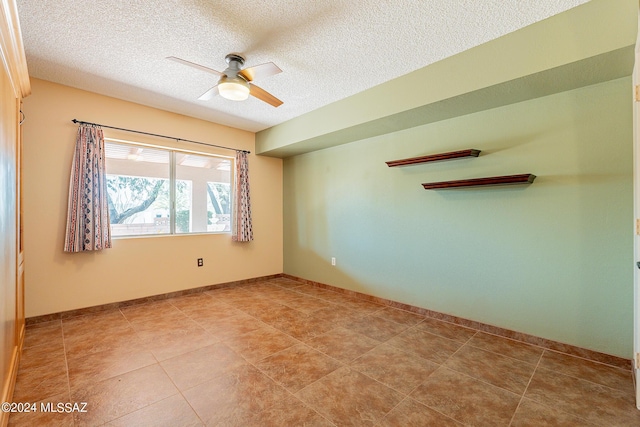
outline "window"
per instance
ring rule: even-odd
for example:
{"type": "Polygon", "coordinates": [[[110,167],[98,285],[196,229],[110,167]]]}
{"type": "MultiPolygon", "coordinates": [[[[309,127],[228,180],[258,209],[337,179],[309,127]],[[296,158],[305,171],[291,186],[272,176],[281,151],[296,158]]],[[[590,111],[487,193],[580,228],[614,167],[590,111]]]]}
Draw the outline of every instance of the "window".
{"type": "Polygon", "coordinates": [[[107,189],[112,236],[116,237],[159,234],[213,233],[230,231],[231,187],[232,158],[119,142],[105,141],[106,153],[107,189]]]}

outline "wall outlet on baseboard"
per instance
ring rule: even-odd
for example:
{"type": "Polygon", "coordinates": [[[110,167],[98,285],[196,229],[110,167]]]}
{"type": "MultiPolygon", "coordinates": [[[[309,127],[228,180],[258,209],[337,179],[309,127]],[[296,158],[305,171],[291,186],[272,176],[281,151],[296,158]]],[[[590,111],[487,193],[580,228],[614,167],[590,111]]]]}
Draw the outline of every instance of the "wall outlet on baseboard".
{"type": "Polygon", "coordinates": [[[197,261],[197,265],[198,267],[202,267],[203,265],[203,258],[198,258],[197,261]]]}
{"type": "Polygon", "coordinates": [[[336,265],[336,259],[337,258],[333,257],[331,259],[331,265],[334,266],[336,265]]]}

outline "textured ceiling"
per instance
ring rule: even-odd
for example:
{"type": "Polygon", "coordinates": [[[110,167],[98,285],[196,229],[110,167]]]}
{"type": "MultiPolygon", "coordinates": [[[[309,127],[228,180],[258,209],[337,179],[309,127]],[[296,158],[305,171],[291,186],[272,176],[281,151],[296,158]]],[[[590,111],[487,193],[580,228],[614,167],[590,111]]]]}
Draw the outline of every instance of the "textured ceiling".
{"type": "Polygon", "coordinates": [[[327,0],[322,2],[297,0],[210,1],[198,0],[99,0],[79,2],[75,0],[17,0],[29,72],[31,76],[251,131],[262,130],[415,70],[586,2],[581,0],[327,0]],[[245,101],[236,102],[217,97],[209,101],[197,101],[198,97],[217,82],[217,77],[165,59],[169,56],[176,56],[221,71],[227,67],[223,57],[231,51],[246,55],[246,67],[272,61],[284,72],[255,82],[285,102],[281,107],[275,108],[252,97],[245,101]]]}

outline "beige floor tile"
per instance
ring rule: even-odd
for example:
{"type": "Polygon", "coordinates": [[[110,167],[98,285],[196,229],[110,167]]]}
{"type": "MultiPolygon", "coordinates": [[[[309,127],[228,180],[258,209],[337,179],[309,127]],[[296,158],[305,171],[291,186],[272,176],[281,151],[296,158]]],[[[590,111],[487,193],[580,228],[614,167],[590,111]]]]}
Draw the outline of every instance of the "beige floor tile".
{"type": "Polygon", "coordinates": [[[185,315],[190,319],[203,326],[210,323],[214,323],[221,319],[232,317],[237,315],[244,314],[243,312],[227,304],[219,303],[215,303],[217,305],[198,308],[198,307],[187,308],[182,310],[185,315]]]}
{"type": "Polygon", "coordinates": [[[123,329],[106,331],[101,331],[98,333],[94,330],[92,334],[84,334],[80,336],[76,335],[70,338],[65,338],[65,348],[68,356],[76,358],[99,352],[108,351],[126,351],[132,348],[144,348],[143,342],[131,326],[129,326],[123,329]]]}
{"type": "Polygon", "coordinates": [[[201,293],[195,293],[179,297],[167,299],[167,302],[184,313],[194,310],[207,309],[207,308],[214,309],[225,304],[217,301],[209,294],[203,292],[201,293]]]}
{"type": "Polygon", "coordinates": [[[62,324],[60,320],[57,321],[45,322],[38,324],[27,326],[25,330],[25,336],[23,348],[33,347],[45,344],[50,345],[53,341],[58,341],[62,342],[63,337],[62,334],[62,324]]]}
{"type": "Polygon", "coordinates": [[[351,368],[356,370],[402,393],[407,394],[421,384],[438,368],[437,364],[428,361],[416,355],[408,353],[386,344],[382,344],[354,361],[350,364],[351,368]]]}
{"type": "Polygon", "coordinates": [[[222,288],[204,292],[213,297],[215,301],[223,302],[232,305],[237,302],[246,300],[252,297],[250,293],[240,287],[231,287],[227,288],[222,288]]]}
{"type": "Polygon", "coordinates": [[[421,385],[412,392],[410,397],[427,406],[466,425],[499,427],[500,426],[508,426],[520,400],[520,396],[457,372],[441,367],[436,371],[421,385]]]}
{"type": "Polygon", "coordinates": [[[568,427],[596,427],[596,424],[590,423],[584,419],[578,417],[559,410],[547,407],[525,398],[521,402],[511,423],[511,427],[555,427],[559,426],[568,427]]]}
{"type": "Polygon", "coordinates": [[[348,367],[342,367],[298,392],[295,395],[330,421],[339,426],[371,426],[380,420],[403,399],[403,395],[391,389],[348,367]]]}
{"type": "Polygon", "coordinates": [[[543,352],[542,348],[531,345],[506,338],[482,332],[478,332],[469,340],[468,344],[472,346],[516,359],[532,364],[537,364],[543,352]]]}
{"type": "Polygon", "coordinates": [[[51,365],[56,365],[64,361],[65,353],[65,349],[62,340],[55,340],[50,343],[26,348],[23,349],[20,361],[19,369],[22,370],[29,370],[27,369],[51,365]]]}
{"type": "Polygon", "coordinates": [[[459,423],[454,420],[411,399],[408,398],[403,401],[390,412],[377,426],[384,427],[460,427],[464,424],[459,423]]]}
{"type": "Polygon", "coordinates": [[[578,416],[598,425],[617,426],[640,426],[640,412],[636,408],[633,394],[604,386],[542,368],[538,368],[535,373],[526,392],[525,397],[549,407],[556,409],[578,416]]]}
{"type": "Polygon", "coordinates": [[[271,283],[267,283],[256,286],[251,286],[251,292],[259,295],[263,297],[277,301],[281,300],[285,300],[289,297],[293,295],[300,295],[291,290],[281,286],[271,283]]]}
{"type": "Polygon", "coordinates": [[[272,326],[289,335],[299,340],[304,341],[310,340],[325,333],[335,328],[335,325],[330,323],[324,322],[314,317],[300,317],[290,321],[281,323],[274,323],[272,326]]]}
{"type": "Polygon", "coordinates": [[[286,278],[278,278],[274,279],[270,279],[269,282],[281,287],[289,289],[293,289],[298,288],[302,286],[308,286],[301,282],[292,279],[286,278]]]}
{"type": "Polygon", "coordinates": [[[335,304],[327,302],[325,308],[318,310],[313,313],[313,316],[322,321],[334,324],[335,325],[344,327],[365,316],[361,312],[335,304]]]}
{"type": "Polygon", "coordinates": [[[71,397],[74,402],[87,402],[87,413],[74,413],[76,426],[95,426],[111,421],[178,393],[178,391],[169,378],[157,363],[125,374],[96,383],[85,389],[72,393],[71,397]]]}
{"type": "Polygon", "coordinates": [[[271,303],[262,310],[255,312],[252,316],[269,325],[275,325],[284,323],[304,317],[307,317],[307,315],[290,307],[277,303],[271,303]]]}
{"type": "Polygon", "coordinates": [[[348,328],[378,341],[383,342],[388,340],[397,335],[408,328],[408,325],[401,324],[379,317],[376,315],[369,315],[359,319],[346,326],[348,328]]]}
{"type": "Polygon", "coordinates": [[[336,299],[335,303],[347,308],[349,308],[358,312],[363,315],[367,315],[372,314],[383,308],[385,306],[371,302],[354,298],[347,298],[345,299],[336,299]]]}
{"type": "Polygon", "coordinates": [[[236,302],[231,306],[240,310],[245,313],[254,317],[256,317],[262,313],[271,309],[278,305],[274,301],[267,298],[252,298],[245,301],[240,302],[236,302]]]}
{"type": "Polygon", "coordinates": [[[290,295],[294,290],[284,288],[273,283],[260,283],[262,284],[251,286],[247,286],[245,289],[251,294],[252,298],[265,300],[266,301],[279,302],[279,295],[290,295]]]}
{"type": "Polygon", "coordinates": [[[476,334],[475,330],[450,323],[430,318],[425,318],[421,323],[416,326],[417,329],[431,333],[445,338],[463,343],[467,342],[472,337],[476,334]]]}
{"type": "Polygon", "coordinates": [[[142,344],[145,348],[149,349],[156,359],[160,361],[201,348],[208,346],[220,340],[215,336],[194,322],[191,324],[185,325],[179,328],[171,329],[168,331],[164,330],[152,331],[150,330],[140,333],[142,344]]]}
{"type": "Polygon", "coordinates": [[[268,280],[260,280],[262,281],[252,283],[245,286],[244,285],[244,289],[248,291],[253,292],[264,290],[268,290],[276,288],[278,288],[278,286],[268,280]]]}
{"type": "Polygon", "coordinates": [[[62,326],[65,342],[83,340],[87,338],[92,338],[95,334],[95,330],[100,330],[101,334],[107,335],[113,333],[117,333],[124,330],[130,329],[130,325],[119,310],[111,310],[107,311],[74,317],[62,320],[62,326]]]}
{"type": "Polygon", "coordinates": [[[26,369],[19,369],[17,376],[13,397],[13,402],[34,402],[45,399],[50,397],[69,392],[69,384],[66,366],[63,358],[53,363],[45,365],[31,367],[26,369]]]}
{"type": "Polygon", "coordinates": [[[451,369],[513,392],[519,395],[523,394],[532,376],[536,366],[532,364],[527,363],[498,354],[490,352],[467,345],[465,345],[447,360],[444,364],[447,368],[451,369]]]}
{"type": "Polygon", "coordinates": [[[292,292],[293,295],[281,301],[281,303],[302,312],[307,313],[312,313],[319,310],[326,308],[326,301],[310,296],[292,292]]]}
{"type": "Polygon", "coordinates": [[[444,362],[456,351],[460,348],[463,344],[458,341],[451,340],[414,327],[412,327],[388,341],[388,344],[400,349],[406,351],[416,354],[424,358],[439,364],[444,362]]]}
{"type": "Polygon", "coordinates": [[[199,427],[204,425],[200,419],[182,396],[178,394],[157,402],[105,424],[106,427],[138,427],[142,426],[165,427],[199,427]]]}
{"type": "Polygon", "coordinates": [[[335,360],[303,344],[298,344],[266,358],[256,363],[255,366],[281,386],[287,388],[290,392],[294,393],[339,368],[341,364],[335,360]]]}
{"type": "Polygon", "coordinates": [[[256,297],[263,301],[270,301],[277,304],[284,304],[284,301],[288,299],[293,295],[298,295],[293,292],[279,287],[274,285],[269,289],[264,289],[253,291],[255,293],[256,297]]]}
{"type": "Polygon", "coordinates": [[[225,340],[226,344],[237,353],[250,362],[256,362],[292,346],[298,344],[298,341],[270,326],[265,326],[260,328],[225,340]]]}
{"type": "Polygon", "coordinates": [[[334,358],[344,363],[350,362],[380,344],[380,342],[352,330],[339,327],[307,341],[306,343],[317,350],[334,358]]]}
{"type": "Polygon", "coordinates": [[[420,315],[406,311],[397,309],[390,307],[386,307],[374,313],[376,316],[388,320],[390,320],[396,323],[409,326],[413,326],[421,322],[425,319],[425,316],[420,315]]]}
{"type": "Polygon", "coordinates": [[[132,323],[163,321],[171,319],[180,318],[184,317],[184,314],[174,306],[166,300],[157,301],[125,307],[120,310],[127,320],[132,323]]]}
{"type": "Polygon", "coordinates": [[[288,392],[252,366],[241,366],[230,371],[227,375],[210,380],[183,392],[184,397],[206,425],[219,426],[246,426],[251,418],[256,414],[273,407],[276,403],[289,396],[288,392]]]}
{"type": "Polygon", "coordinates": [[[341,293],[336,292],[310,285],[305,284],[291,290],[299,293],[312,296],[330,302],[345,301],[350,299],[349,297],[341,293]]]}
{"type": "Polygon", "coordinates": [[[43,399],[69,392],[69,384],[64,349],[61,341],[57,341],[53,346],[41,345],[24,349],[22,354],[13,395],[13,402],[36,402],[43,399]]]}
{"type": "Polygon", "coordinates": [[[231,370],[237,368],[246,364],[246,361],[223,343],[216,343],[160,362],[160,364],[178,388],[183,391],[214,378],[225,375],[231,370]]]}
{"type": "Polygon", "coordinates": [[[95,383],[147,366],[157,363],[157,361],[150,351],[145,349],[138,349],[134,347],[123,350],[109,350],[96,353],[92,353],[78,357],[69,357],[67,361],[70,389],[77,390],[90,386],[95,383]]]}
{"type": "Polygon", "coordinates": [[[306,406],[299,400],[292,396],[287,396],[281,401],[261,412],[253,414],[249,417],[245,425],[247,427],[274,427],[293,426],[316,427],[331,427],[335,425],[330,422],[315,411],[306,406]]]}
{"type": "Polygon", "coordinates": [[[634,393],[631,371],[618,368],[555,352],[547,350],[544,353],[540,362],[540,367],[572,376],[630,393],[634,393]]]}
{"type": "Polygon", "coordinates": [[[171,314],[166,316],[160,315],[156,317],[139,318],[131,322],[133,329],[143,338],[148,335],[161,334],[174,331],[190,329],[196,326],[196,322],[185,314],[176,308],[171,314]]]}
{"type": "Polygon", "coordinates": [[[43,426],[50,427],[74,427],[74,417],[72,413],[42,412],[38,412],[34,413],[20,413],[12,414],[8,424],[9,427],[28,427],[32,426],[37,427],[43,426]]]}
{"type": "Polygon", "coordinates": [[[253,317],[244,313],[240,313],[240,314],[219,319],[198,320],[198,324],[200,325],[216,337],[221,340],[229,339],[240,334],[246,333],[264,326],[264,323],[253,317]]]}

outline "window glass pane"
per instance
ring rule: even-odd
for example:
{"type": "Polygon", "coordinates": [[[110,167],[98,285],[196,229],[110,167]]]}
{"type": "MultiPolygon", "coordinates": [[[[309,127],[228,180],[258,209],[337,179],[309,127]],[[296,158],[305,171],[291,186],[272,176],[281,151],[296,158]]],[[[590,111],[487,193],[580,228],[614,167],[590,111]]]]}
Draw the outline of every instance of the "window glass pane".
{"type": "Polygon", "coordinates": [[[193,232],[221,232],[230,231],[230,214],[231,198],[230,194],[231,172],[231,159],[218,157],[176,152],[176,232],[180,233],[193,232]]]}
{"type": "Polygon", "coordinates": [[[215,182],[208,182],[207,185],[208,197],[207,201],[208,221],[208,231],[230,231],[231,203],[231,187],[229,183],[215,182]]]}
{"type": "Polygon", "coordinates": [[[192,232],[192,202],[192,181],[188,180],[184,180],[176,179],[176,227],[175,229],[176,233],[187,233],[192,232]]]}
{"type": "Polygon", "coordinates": [[[112,236],[119,236],[170,233],[169,177],[169,164],[170,156],[168,151],[110,142],[105,142],[108,197],[112,236]]]}

